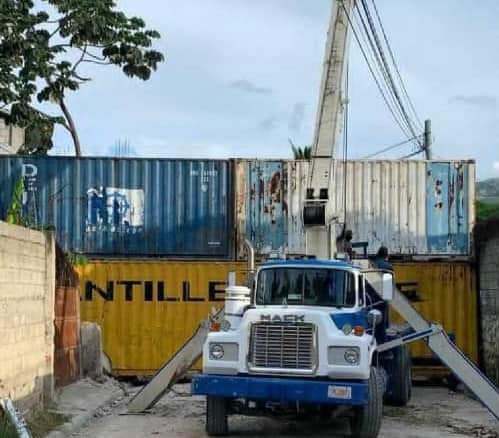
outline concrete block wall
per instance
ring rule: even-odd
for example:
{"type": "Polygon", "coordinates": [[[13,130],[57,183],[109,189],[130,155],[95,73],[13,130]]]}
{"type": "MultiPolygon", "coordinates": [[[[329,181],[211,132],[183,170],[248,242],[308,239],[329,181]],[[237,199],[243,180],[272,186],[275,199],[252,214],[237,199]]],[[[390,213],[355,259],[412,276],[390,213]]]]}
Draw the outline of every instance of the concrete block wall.
{"type": "Polygon", "coordinates": [[[53,370],[54,364],[54,307],[55,285],[55,243],[53,234],[40,232],[9,224],[0,221],[0,398],[10,397],[24,408],[52,400],[54,388],[53,370]]]}
{"type": "Polygon", "coordinates": [[[482,353],[485,371],[489,378],[499,385],[499,219],[495,219],[485,224],[479,229],[478,239],[479,245],[478,249],[479,273],[481,326],[482,338],[482,353]]]}

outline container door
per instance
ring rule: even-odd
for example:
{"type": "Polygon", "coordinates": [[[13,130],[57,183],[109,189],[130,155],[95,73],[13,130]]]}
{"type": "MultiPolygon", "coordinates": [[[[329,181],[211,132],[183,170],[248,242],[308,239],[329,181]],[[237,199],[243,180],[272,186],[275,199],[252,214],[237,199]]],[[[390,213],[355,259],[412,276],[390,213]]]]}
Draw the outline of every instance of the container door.
{"type": "Polygon", "coordinates": [[[283,197],[283,161],[263,161],[255,160],[238,163],[238,199],[243,200],[243,208],[238,208],[238,224],[243,226],[244,234],[239,236],[239,247],[238,251],[240,258],[244,253],[240,250],[245,237],[251,241],[258,254],[268,254],[272,251],[284,251],[286,244],[286,215],[283,197]]]}
{"type": "Polygon", "coordinates": [[[427,205],[426,212],[428,248],[430,254],[467,254],[469,245],[468,212],[468,198],[469,194],[468,179],[468,166],[464,163],[449,163],[433,162],[428,164],[427,175],[427,205]]]}

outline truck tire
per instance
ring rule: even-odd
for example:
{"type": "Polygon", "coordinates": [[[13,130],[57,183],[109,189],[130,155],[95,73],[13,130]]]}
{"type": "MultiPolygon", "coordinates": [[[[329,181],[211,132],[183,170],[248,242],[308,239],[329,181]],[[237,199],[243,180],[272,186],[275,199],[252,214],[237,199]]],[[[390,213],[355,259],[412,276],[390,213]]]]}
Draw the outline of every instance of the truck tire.
{"type": "Polygon", "coordinates": [[[228,414],[227,409],[227,399],[223,398],[224,397],[207,396],[206,421],[206,431],[209,436],[222,436],[228,434],[228,425],[227,418],[228,414]]]}
{"type": "Polygon", "coordinates": [[[354,408],[354,414],[351,420],[351,427],[352,437],[357,438],[376,438],[380,430],[383,410],[384,380],[379,370],[375,367],[371,367],[370,377],[368,385],[368,401],[366,405],[354,408]]]}
{"type": "Polygon", "coordinates": [[[390,392],[386,400],[388,404],[395,406],[406,406],[411,397],[412,391],[412,383],[411,360],[410,352],[408,347],[405,345],[394,349],[394,363],[393,365],[390,386],[390,392]]]}

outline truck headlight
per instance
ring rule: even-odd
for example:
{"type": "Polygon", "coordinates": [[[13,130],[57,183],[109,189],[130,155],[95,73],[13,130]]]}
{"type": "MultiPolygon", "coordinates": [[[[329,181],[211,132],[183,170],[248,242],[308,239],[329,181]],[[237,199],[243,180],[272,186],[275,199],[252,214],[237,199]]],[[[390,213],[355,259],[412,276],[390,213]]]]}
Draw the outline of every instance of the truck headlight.
{"type": "Polygon", "coordinates": [[[353,347],[345,346],[330,346],[328,349],[328,362],[330,365],[349,366],[355,366],[359,365],[360,361],[360,347],[351,346],[353,347]]]}
{"type": "Polygon", "coordinates": [[[345,361],[352,365],[355,365],[359,363],[359,353],[357,349],[347,349],[344,354],[344,357],[345,361]]]}
{"type": "Polygon", "coordinates": [[[224,355],[224,350],[221,344],[210,344],[210,350],[209,348],[210,356],[211,358],[217,360],[222,359],[224,355]]]}

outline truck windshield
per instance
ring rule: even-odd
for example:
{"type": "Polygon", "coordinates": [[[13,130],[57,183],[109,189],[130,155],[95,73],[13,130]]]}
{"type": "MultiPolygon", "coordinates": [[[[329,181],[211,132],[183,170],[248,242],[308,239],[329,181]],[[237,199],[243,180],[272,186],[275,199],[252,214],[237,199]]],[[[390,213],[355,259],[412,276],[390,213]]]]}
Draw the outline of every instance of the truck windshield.
{"type": "Polygon", "coordinates": [[[292,268],[274,268],[261,270],[258,276],[256,296],[256,303],[260,305],[279,305],[283,304],[294,305],[306,305],[340,307],[353,307],[355,303],[355,294],[354,277],[352,273],[343,270],[327,269],[292,268]]]}

